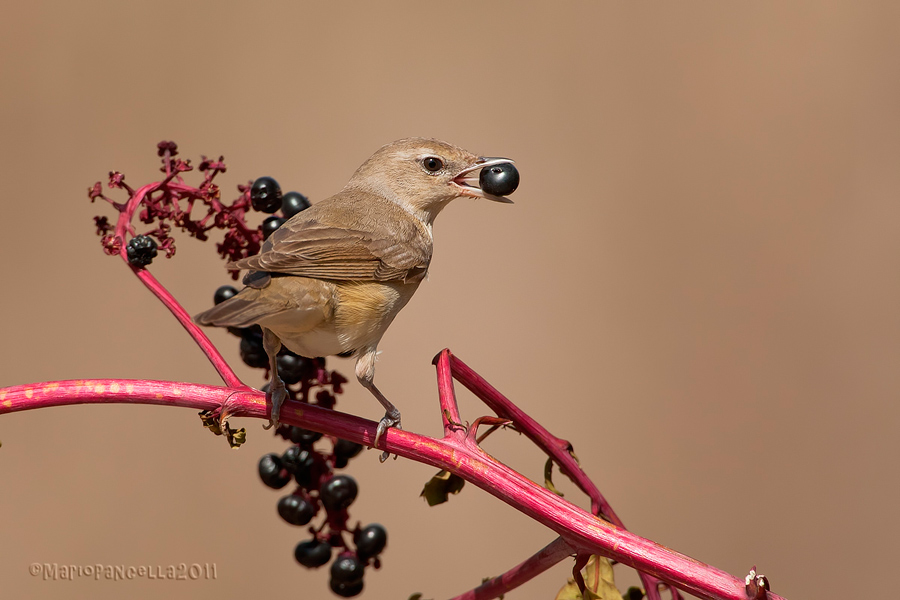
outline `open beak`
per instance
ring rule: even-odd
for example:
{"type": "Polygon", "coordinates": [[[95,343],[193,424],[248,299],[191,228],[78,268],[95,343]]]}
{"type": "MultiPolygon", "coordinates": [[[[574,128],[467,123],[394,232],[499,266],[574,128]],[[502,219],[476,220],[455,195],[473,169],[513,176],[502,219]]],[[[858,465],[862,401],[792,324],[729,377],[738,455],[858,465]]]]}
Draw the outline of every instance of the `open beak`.
{"type": "Polygon", "coordinates": [[[513,201],[503,196],[499,196],[487,193],[481,189],[479,180],[481,169],[499,164],[514,163],[512,159],[497,157],[479,157],[473,165],[462,170],[451,182],[461,189],[460,195],[476,198],[482,198],[502,203],[513,203],[513,201]]]}

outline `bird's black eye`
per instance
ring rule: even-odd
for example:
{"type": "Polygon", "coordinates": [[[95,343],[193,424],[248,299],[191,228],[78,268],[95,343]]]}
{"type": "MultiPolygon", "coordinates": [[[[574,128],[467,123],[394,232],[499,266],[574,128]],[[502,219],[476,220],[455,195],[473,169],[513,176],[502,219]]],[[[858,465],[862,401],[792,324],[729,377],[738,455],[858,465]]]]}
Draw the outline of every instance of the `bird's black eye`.
{"type": "Polygon", "coordinates": [[[427,157],[422,160],[422,166],[429,172],[434,173],[442,169],[444,165],[443,161],[438,158],[434,157],[427,157]]]}

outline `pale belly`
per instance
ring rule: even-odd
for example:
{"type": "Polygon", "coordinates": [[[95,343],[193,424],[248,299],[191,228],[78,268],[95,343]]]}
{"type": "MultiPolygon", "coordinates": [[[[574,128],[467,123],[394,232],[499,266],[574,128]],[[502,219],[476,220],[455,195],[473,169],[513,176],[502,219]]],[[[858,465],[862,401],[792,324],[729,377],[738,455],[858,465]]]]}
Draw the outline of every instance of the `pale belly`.
{"type": "Polygon", "coordinates": [[[291,351],[299,355],[310,358],[327,356],[339,354],[346,351],[342,345],[340,338],[333,325],[329,326],[325,325],[300,334],[292,333],[285,334],[276,332],[283,344],[291,351]]]}
{"type": "Polygon", "coordinates": [[[298,331],[284,322],[284,314],[280,328],[277,324],[260,323],[271,328],[289,350],[305,357],[328,356],[353,351],[374,349],[396,315],[407,304],[419,283],[386,283],[366,282],[354,283],[346,282],[335,285],[335,293],[330,318],[325,318],[306,331],[298,331]]]}

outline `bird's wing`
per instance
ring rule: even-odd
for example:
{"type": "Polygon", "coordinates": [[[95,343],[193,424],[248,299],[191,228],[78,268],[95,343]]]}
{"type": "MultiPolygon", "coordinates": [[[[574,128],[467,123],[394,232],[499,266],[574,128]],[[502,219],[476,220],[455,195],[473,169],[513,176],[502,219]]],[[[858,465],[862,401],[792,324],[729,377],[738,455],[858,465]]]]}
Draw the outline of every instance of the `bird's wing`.
{"type": "Polygon", "coordinates": [[[405,211],[391,202],[373,197],[350,197],[338,195],[320,203],[290,219],[271,235],[258,255],[229,264],[228,268],[281,273],[323,279],[369,281],[417,281],[423,278],[431,258],[430,235],[405,211]],[[379,211],[371,210],[376,203],[379,211]]]}

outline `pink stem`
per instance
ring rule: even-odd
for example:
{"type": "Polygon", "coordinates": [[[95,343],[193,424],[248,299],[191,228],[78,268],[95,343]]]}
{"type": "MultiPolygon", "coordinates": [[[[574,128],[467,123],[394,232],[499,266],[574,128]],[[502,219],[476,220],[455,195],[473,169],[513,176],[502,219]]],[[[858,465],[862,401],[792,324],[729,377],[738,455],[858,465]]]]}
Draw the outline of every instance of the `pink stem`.
{"type": "MultiPolygon", "coordinates": [[[[522,432],[555,461],[562,471],[585,493],[591,498],[591,512],[604,518],[620,528],[625,529],[624,524],[593,482],[581,468],[569,451],[572,447],[570,443],[553,435],[492,386],[488,382],[445,348],[434,360],[438,370],[439,383],[444,379],[456,378],[479,398],[500,417],[512,420],[518,430],[522,432]]],[[[659,585],[660,581],[646,573],[640,572],[639,575],[643,583],[649,600],[660,600],[659,585]]],[[[673,600],[680,600],[677,590],[671,589],[673,600]]],[[[446,385],[438,388],[440,392],[446,389],[446,385]]]]}
{"type": "Polygon", "coordinates": [[[554,436],[542,426],[504,396],[484,379],[445,348],[440,354],[437,363],[438,369],[448,369],[451,375],[472,392],[500,417],[510,419],[516,425],[516,429],[524,434],[554,459],[564,473],[590,497],[592,512],[597,515],[601,510],[606,519],[623,528],[622,523],[611,507],[605,500],[597,487],[587,476],[569,453],[570,443],[554,436]]]}
{"type": "Polygon", "coordinates": [[[125,235],[135,211],[139,208],[145,197],[165,185],[178,191],[188,192],[194,189],[182,184],[156,182],[139,188],[131,197],[120,214],[114,234],[123,241],[119,254],[145,286],[166,306],[202,350],[226,384],[233,388],[246,387],[205,334],[192,320],[190,316],[169,291],[146,269],[132,266],[128,263],[127,249],[124,243],[125,235]]]}
{"type": "MultiPolygon", "coordinates": [[[[600,519],[543,488],[486,454],[476,445],[452,438],[439,440],[397,429],[388,429],[381,444],[388,452],[454,473],[556,532],[578,553],[597,553],[659,578],[701,598],[736,600],[747,600],[744,582],[722,571],[635,535],[600,519]]],[[[267,407],[264,394],[258,391],[195,384],[137,380],[79,380],[23,385],[0,389],[0,414],[45,407],[91,403],[136,403],[168,405],[210,410],[221,407],[233,416],[267,419],[267,407]]],[[[367,446],[373,444],[377,422],[307,404],[287,400],[282,409],[282,422],[346,439],[367,446]]],[[[780,600],[780,596],[768,593],[769,600],[780,600]]]]}
{"type": "Polygon", "coordinates": [[[216,348],[205,334],[193,321],[191,317],[175,298],[156,279],[148,270],[131,267],[136,275],[142,282],[172,313],[204,353],[222,378],[226,385],[233,388],[246,387],[234,372],[216,348]]]}
{"type": "Polygon", "coordinates": [[[452,436],[454,431],[458,429],[461,419],[455,394],[452,375],[449,364],[448,353],[442,352],[436,356],[432,362],[437,366],[437,374],[439,398],[443,428],[445,436],[452,436]]]}
{"type": "Polygon", "coordinates": [[[490,600],[496,598],[520,586],[566,558],[574,554],[574,550],[562,538],[558,538],[534,555],[502,575],[489,580],[461,595],[455,597],[451,600],[490,600]]]}

